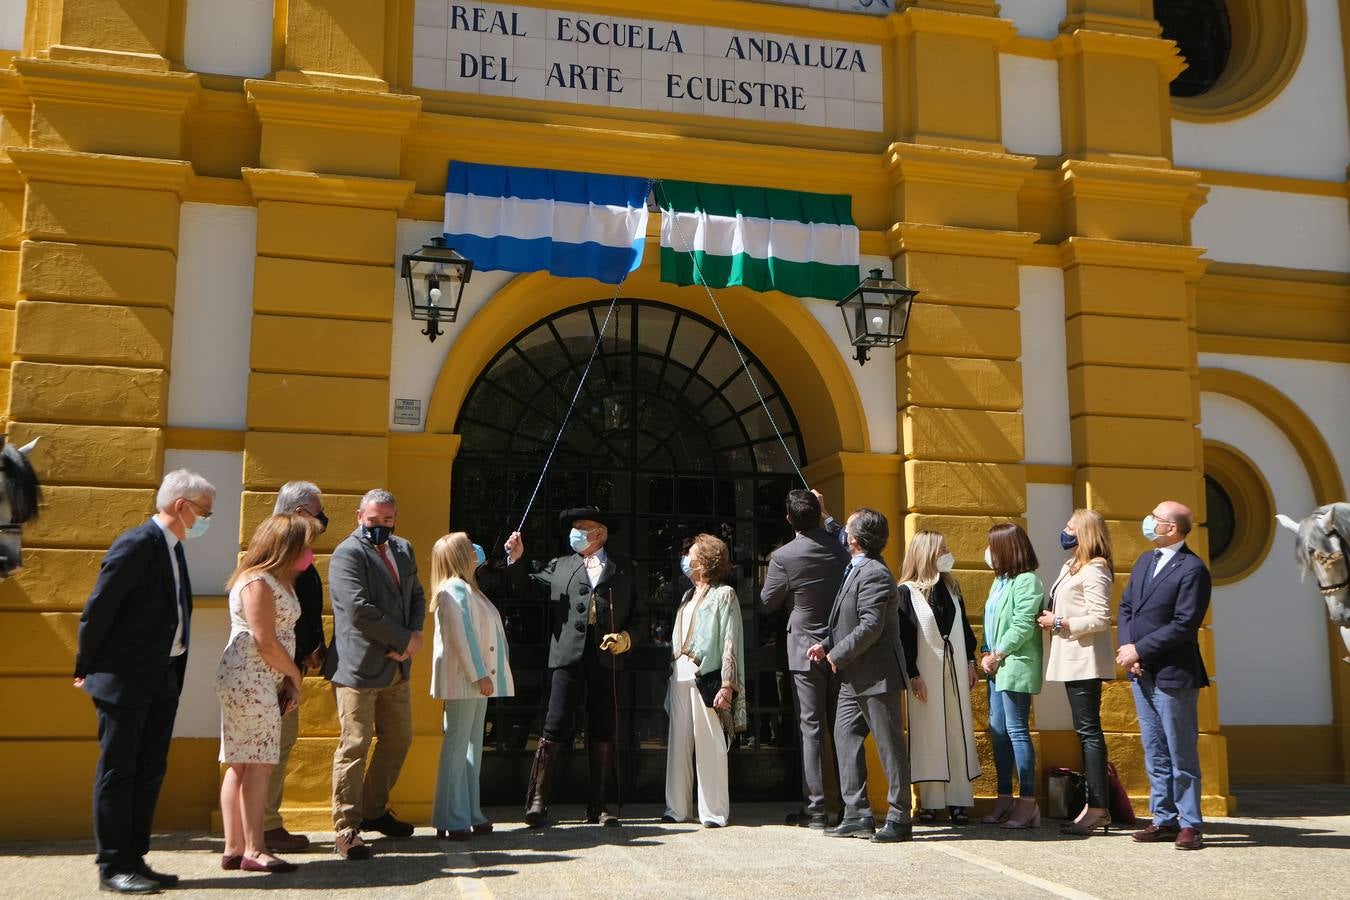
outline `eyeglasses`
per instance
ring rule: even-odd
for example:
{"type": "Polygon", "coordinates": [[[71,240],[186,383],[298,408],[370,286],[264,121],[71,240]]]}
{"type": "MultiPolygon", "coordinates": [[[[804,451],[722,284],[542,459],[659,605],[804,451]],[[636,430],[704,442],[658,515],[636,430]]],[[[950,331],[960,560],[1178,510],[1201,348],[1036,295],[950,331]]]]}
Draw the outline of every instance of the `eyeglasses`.
{"type": "Polygon", "coordinates": [[[196,502],[188,498],[183,498],[185,502],[192,506],[195,514],[200,518],[209,520],[213,516],[213,511],[209,509],[202,511],[203,508],[196,502]]]}

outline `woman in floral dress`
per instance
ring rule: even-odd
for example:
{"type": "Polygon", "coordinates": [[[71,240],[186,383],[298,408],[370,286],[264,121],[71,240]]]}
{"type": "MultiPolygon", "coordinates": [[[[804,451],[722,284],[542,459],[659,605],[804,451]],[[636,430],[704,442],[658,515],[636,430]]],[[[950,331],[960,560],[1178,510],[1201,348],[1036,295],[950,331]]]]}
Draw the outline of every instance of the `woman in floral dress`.
{"type": "Polygon", "coordinates": [[[296,866],[268,853],[262,833],[267,784],[279,758],[281,715],[298,705],[301,675],[293,659],[296,623],[301,610],[294,592],[295,576],[312,564],[312,521],[300,515],[273,515],[260,524],[228,584],[231,631],[217,671],[216,688],[221,710],[221,762],[228,764],[221,788],[221,807],[226,841],[221,868],[273,873],[294,871],[296,866]]]}

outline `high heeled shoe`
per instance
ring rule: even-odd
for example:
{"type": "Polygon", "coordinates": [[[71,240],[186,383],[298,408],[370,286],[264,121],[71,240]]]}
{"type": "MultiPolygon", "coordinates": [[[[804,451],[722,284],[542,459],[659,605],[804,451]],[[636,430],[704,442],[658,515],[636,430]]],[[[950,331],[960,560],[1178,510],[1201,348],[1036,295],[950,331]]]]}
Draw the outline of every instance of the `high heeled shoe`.
{"type": "Polygon", "coordinates": [[[990,814],[979,819],[982,824],[1001,824],[1009,818],[1015,806],[1015,800],[1009,795],[1001,795],[997,797],[995,805],[990,814]]]}
{"type": "Polygon", "coordinates": [[[1109,829],[1112,823],[1111,814],[1107,811],[1090,818],[1086,818],[1080,821],[1065,823],[1061,825],[1059,830],[1062,835],[1090,836],[1099,826],[1104,834],[1109,833],[1109,829]]]}
{"type": "MultiPolygon", "coordinates": [[[[1019,816],[1017,808],[1001,825],[1003,829],[1023,829],[1037,827],[1041,824],[1041,812],[1036,801],[1032,800],[1029,812],[1019,816]]],[[[1025,806],[1019,799],[1018,806],[1025,806]]]]}

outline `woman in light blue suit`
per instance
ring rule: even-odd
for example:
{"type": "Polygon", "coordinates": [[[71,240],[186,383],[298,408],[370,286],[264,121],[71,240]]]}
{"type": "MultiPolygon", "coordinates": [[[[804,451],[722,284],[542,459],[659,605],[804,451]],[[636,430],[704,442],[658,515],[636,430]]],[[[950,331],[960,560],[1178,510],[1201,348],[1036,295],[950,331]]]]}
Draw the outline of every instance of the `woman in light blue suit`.
{"type": "Polygon", "coordinates": [[[497,609],[479,590],[474,572],[485,561],[482,549],[460,531],[440,537],[432,551],[432,581],[437,586],[430,605],[435,619],[431,687],[431,695],[444,702],[444,730],[432,819],[438,837],[465,841],[473,834],[491,833],[493,826],[480,810],[480,777],[484,726],[488,697],[511,697],[515,691],[504,627],[497,609]]]}

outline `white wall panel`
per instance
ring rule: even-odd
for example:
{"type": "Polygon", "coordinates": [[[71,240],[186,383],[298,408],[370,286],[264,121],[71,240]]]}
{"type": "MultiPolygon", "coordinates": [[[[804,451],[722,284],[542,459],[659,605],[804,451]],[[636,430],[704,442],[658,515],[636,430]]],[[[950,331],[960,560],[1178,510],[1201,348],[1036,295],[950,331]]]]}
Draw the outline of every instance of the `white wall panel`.
{"type": "Polygon", "coordinates": [[[185,202],[181,211],[168,417],[170,426],[227,429],[245,428],[250,355],[254,259],[256,252],[256,208],[185,202]]]}
{"type": "MultiPolygon", "coordinates": [[[[1337,462],[1343,484],[1350,485],[1350,417],[1345,414],[1347,399],[1350,395],[1350,365],[1325,362],[1223,354],[1201,353],[1198,361],[1201,368],[1216,368],[1237,371],[1261,380],[1280,391],[1306,413],[1319,430],[1337,462]]],[[[1314,508],[1310,506],[1306,510],[1277,509],[1299,520],[1314,508]]],[[[1208,431],[1209,422],[1202,422],[1202,430],[1208,431]]]]}
{"type": "MultiPolygon", "coordinates": [[[[1333,720],[1325,606],[1312,582],[1300,584],[1291,547],[1292,535],[1279,529],[1270,552],[1255,572],[1238,583],[1214,588],[1212,599],[1213,624],[1221,723],[1227,725],[1284,724],[1327,724],[1333,720]]],[[[1201,393],[1203,435],[1239,448],[1250,458],[1270,485],[1277,510],[1309,510],[1314,506],[1311,486],[1299,456],[1276,425],[1250,406],[1226,396],[1201,393]]]]}
{"type": "Polygon", "coordinates": [[[1219,261],[1294,268],[1306,268],[1335,271],[1350,271],[1350,204],[1341,198],[1221,186],[1212,186],[1206,202],[1194,216],[1192,227],[1193,244],[1206,248],[1208,257],[1219,261]]]}
{"type": "Polygon", "coordinates": [[[184,40],[184,63],[191,71],[250,77],[264,76],[271,71],[274,0],[187,0],[186,22],[184,40]]]}
{"type": "Polygon", "coordinates": [[[1332,0],[1309,0],[1306,5],[1307,37],[1300,65],[1280,94],[1254,113],[1230,122],[1199,124],[1173,120],[1172,127],[1174,161],[1180,167],[1208,168],[1343,182],[1350,159],[1350,131],[1347,127],[1347,100],[1337,3],[1332,0]]]}
{"type": "Polygon", "coordinates": [[[1053,156],[1061,153],[1061,139],[1058,64],[1053,60],[1043,60],[1007,54],[1000,54],[1000,79],[1002,139],[1009,152],[1053,156]]]}
{"type": "Polygon", "coordinates": [[[1000,13],[1003,18],[1012,20],[1022,36],[1045,39],[1053,39],[1058,33],[1059,26],[1066,13],[1066,0],[999,0],[1000,13]]]}
{"type": "MultiPolygon", "coordinates": [[[[1067,554],[1059,545],[1058,536],[1073,511],[1073,487],[1068,485],[1027,484],[1027,530],[1040,564],[1038,572],[1047,593],[1067,554]]],[[[1037,730],[1072,730],[1072,720],[1066,694],[1061,683],[1046,681],[1041,694],[1035,698],[1035,722],[1037,730]]]]}
{"type": "Polygon", "coordinates": [[[240,545],[240,504],[243,487],[242,478],[243,454],[234,452],[168,450],[165,454],[165,472],[185,468],[204,476],[216,489],[211,526],[205,536],[185,542],[184,548],[189,567],[194,596],[218,596],[225,593],[225,583],[235,566],[240,545]]]}
{"type": "Polygon", "coordinates": [[[1022,266],[1019,270],[1021,312],[1022,368],[1024,399],[1025,460],[1034,464],[1069,465],[1072,460],[1067,384],[1066,341],[1063,273],[1059,268],[1022,266]]]}
{"type": "Polygon", "coordinates": [[[195,738],[217,738],[220,732],[220,711],[215,689],[216,670],[230,630],[228,611],[220,608],[194,610],[187,672],[174,725],[174,737],[195,738]]]}
{"type": "Polygon", "coordinates": [[[0,49],[20,51],[23,49],[27,0],[0,0],[0,49]]]}

